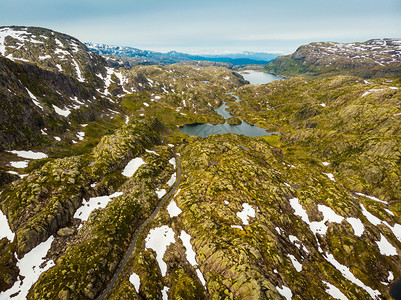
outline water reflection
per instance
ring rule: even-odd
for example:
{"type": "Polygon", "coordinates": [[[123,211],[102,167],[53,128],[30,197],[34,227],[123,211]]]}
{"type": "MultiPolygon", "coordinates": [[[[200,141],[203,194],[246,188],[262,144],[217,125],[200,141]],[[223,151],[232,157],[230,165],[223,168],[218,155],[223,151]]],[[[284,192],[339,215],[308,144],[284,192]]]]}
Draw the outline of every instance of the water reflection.
{"type": "MultiPolygon", "coordinates": [[[[180,132],[190,135],[198,136],[204,138],[212,134],[222,134],[233,133],[241,135],[250,136],[248,137],[265,136],[275,134],[281,134],[277,132],[267,132],[263,129],[256,126],[251,125],[243,121],[238,125],[230,125],[227,123],[215,125],[206,123],[204,124],[192,124],[184,126],[180,128],[180,132]]],[[[246,70],[247,74],[240,74],[247,80],[252,84],[257,84],[268,83],[277,80],[284,79],[283,77],[279,77],[269,73],[260,72],[252,71],[247,71],[246,70]]],[[[219,108],[215,109],[215,111],[226,119],[233,117],[235,117],[226,110],[227,106],[224,102],[219,108]]],[[[242,100],[239,97],[230,93],[230,94],[236,98],[235,102],[239,102],[242,100]]]]}

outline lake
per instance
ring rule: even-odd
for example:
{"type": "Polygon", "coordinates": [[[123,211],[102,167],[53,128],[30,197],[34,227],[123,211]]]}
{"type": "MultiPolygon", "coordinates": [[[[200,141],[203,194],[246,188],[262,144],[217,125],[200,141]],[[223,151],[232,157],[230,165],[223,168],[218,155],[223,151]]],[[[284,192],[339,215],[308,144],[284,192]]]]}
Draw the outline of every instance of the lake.
{"type": "MultiPolygon", "coordinates": [[[[180,128],[180,132],[190,135],[198,136],[204,138],[212,134],[220,134],[233,133],[241,135],[242,134],[249,137],[264,136],[275,134],[280,134],[276,132],[267,132],[263,129],[253,125],[251,125],[243,121],[238,125],[230,125],[226,122],[223,124],[219,124],[215,125],[207,123],[201,124],[194,124],[186,125],[180,128]]],[[[250,70],[246,71],[240,72],[241,75],[252,84],[265,84],[276,80],[280,80],[285,78],[268,73],[250,70]]],[[[219,108],[215,109],[215,111],[226,119],[234,117],[226,110],[227,106],[224,102],[219,108]]],[[[238,96],[232,95],[236,98],[236,102],[242,101],[238,96]]]]}
{"type": "Polygon", "coordinates": [[[258,85],[260,84],[264,84],[277,80],[281,80],[286,78],[278,76],[270,73],[256,71],[252,70],[246,70],[244,71],[239,72],[244,78],[246,80],[250,82],[250,84],[258,85]]]}

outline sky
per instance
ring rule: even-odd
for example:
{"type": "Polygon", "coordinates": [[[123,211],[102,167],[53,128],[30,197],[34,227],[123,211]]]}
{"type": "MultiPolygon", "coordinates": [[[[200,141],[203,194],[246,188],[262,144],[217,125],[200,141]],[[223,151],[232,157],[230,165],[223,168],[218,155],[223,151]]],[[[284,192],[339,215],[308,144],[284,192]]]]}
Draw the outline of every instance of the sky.
{"type": "Polygon", "coordinates": [[[182,0],[12,0],[0,0],[0,26],[16,25],[45,27],[74,36],[83,42],[92,42],[134,47],[142,49],[165,52],[172,50],[196,54],[211,54],[247,51],[285,54],[294,52],[300,45],[320,41],[351,42],[364,41],[374,38],[401,38],[401,0],[234,0],[204,0],[200,1],[182,0]]]}

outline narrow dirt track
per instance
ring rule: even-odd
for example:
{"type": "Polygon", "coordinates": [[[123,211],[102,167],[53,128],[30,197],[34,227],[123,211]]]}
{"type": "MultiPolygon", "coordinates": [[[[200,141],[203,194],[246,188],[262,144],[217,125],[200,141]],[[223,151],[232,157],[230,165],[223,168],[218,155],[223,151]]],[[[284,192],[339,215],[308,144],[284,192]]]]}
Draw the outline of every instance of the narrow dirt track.
{"type": "Polygon", "coordinates": [[[152,215],[147,218],[143,224],[139,227],[134,236],[129,247],[112,278],[109,282],[107,286],[103,291],[96,299],[99,300],[104,300],[110,292],[114,286],[121,274],[129,259],[134,252],[139,235],[141,234],[143,230],[158,214],[161,208],[167,200],[171,199],[180,183],[181,177],[181,163],[179,157],[175,155],[176,163],[176,168],[177,176],[176,181],[174,185],[170,190],[162,199],[152,214],[152,215]]]}

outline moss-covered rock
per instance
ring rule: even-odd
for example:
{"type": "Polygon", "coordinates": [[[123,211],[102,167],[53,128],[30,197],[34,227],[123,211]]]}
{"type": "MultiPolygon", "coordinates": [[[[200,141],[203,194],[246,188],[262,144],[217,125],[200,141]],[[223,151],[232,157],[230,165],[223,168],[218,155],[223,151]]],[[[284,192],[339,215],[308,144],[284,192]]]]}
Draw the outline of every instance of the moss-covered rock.
{"type": "Polygon", "coordinates": [[[233,117],[231,118],[230,118],[226,120],[229,125],[240,125],[242,122],[239,118],[233,117]]]}

